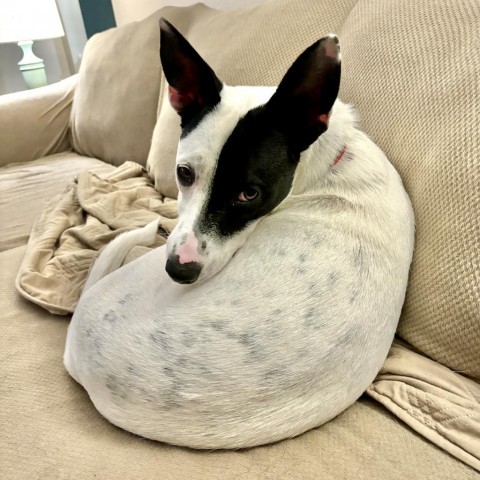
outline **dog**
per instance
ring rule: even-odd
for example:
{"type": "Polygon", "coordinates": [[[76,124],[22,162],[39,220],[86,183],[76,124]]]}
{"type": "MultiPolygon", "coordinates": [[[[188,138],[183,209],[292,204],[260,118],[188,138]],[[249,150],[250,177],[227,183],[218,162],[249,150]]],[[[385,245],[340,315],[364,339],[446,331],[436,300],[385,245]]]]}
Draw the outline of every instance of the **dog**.
{"type": "Polygon", "coordinates": [[[372,382],[389,352],[404,301],[414,242],[414,217],[410,201],[399,175],[381,150],[358,127],[353,109],[337,99],[341,73],[340,40],[334,35],[325,36],[305,50],[288,70],[278,87],[225,86],[185,38],[167,21],[162,18],[160,57],[169,88],[170,103],[180,116],[182,129],[175,166],[179,191],[179,222],[164,245],[119,268],[131,246],[153,244],[157,230],[157,222],[119,236],[105,248],[93,267],[68,330],[64,360],[68,373],[85,388],[98,411],[116,426],[154,440],[201,449],[223,449],[249,447],[292,437],[325,423],[353,404],[372,382]]]}

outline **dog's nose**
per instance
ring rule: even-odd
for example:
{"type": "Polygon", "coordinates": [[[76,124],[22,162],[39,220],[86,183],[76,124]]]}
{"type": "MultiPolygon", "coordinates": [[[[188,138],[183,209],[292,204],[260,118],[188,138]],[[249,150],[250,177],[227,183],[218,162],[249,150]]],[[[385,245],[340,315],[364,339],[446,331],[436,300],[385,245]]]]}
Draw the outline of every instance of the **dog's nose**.
{"type": "Polygon", "coordinates": [[[202,269],[202,264],[195,262],[190,262],[182,264],[179,261],[179,255],[172,255],[167,259],[166,266],[166,271],[171,278],[176,282],[182,284],[190,284],[195,282],[198,278],[202,269]]]}

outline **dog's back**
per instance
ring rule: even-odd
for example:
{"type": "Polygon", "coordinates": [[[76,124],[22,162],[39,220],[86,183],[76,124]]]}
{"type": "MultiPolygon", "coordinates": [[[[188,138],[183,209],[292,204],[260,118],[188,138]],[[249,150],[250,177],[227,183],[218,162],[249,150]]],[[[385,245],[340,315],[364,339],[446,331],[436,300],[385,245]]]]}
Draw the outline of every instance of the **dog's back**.
{"type": "MultiPolygon", "coordinates": [[[[69,329],[65,363],[71,375],[85,387],[99,411],[112,422],[144,437],[197,448],[241,448],[291,437],[326,422],[353,403],[374,378],[387,355],[397,325],[405,293],[413,246],[413,213],[399,176],[380,150],[357,128],[350,108],[338,101],[320,121],[329,123],[329,129],[293,160],[280,149],[283,140],[263,124],[272,114],[264,111],[265,89],[257,88],[258,98],[251,106],[252,88],[222,86],[217,105],[181,139],[178,156],[179,182],[185,181],[180,200],[180,223],[168,243],[92,284],[82,296],[69,329]],[[239,204],[221,206],[220,197],[229,195],[228,186],[241,171],[229,176],[229,162],[247,155],[256,162],[248,165],[247,178],[264,176],[237,196],[239,204]],[[277,177],[276,191],[257,185],[276,173],[267,169],[268,163],[284,161],[283,176],[293,175],[289,184],[277,177]],[[257,218],[253,209],[271,201],[273,208],[257,218]],[[299,161],[291,171],[288,162],[299,161]],[[237,110],[244,104],[246,115],[237,110]],[[210,166],[205,159],[217,159],[210,166]],[[258,164],[267,164],[259,173],[258,164]],[[237,223],[245,217],[244,227],[237,223]]],[[[292,124],[277,127],[293,129],[285,140],[300,147],[307,137],[292,124]]],[[[336,46],[332,37],[326,39],[325,53],[334,55],[336,46]]],[[[101,260],[113,257],[107,253],[100,257],[98,271],[110,271],[101,260]]],[[[171,103],[178,106],[183,98],[176,92],[171,103]]]]}

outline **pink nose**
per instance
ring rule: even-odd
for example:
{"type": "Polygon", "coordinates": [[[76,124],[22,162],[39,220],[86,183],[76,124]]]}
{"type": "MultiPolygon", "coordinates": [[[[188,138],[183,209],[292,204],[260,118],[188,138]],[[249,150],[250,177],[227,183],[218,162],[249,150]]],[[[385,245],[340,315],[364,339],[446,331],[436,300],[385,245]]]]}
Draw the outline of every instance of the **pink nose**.
{"type": "Polygon", "coordinates": [[[177,246],[176,252],[179,257],[179,263],[182,264],[193,262],[201,263],[201,257],[198,252],[198,240],[193,232],[190,232],[187,237],[186,241],[178,247],[177,246]]]}

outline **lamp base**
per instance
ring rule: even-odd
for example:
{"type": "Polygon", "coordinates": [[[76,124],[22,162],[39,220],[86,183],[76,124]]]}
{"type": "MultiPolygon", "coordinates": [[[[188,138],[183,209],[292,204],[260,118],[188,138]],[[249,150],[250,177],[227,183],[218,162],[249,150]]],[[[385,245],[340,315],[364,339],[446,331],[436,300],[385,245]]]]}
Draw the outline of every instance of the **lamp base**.
{"type": "Polygon", "coordinates": [[[22,48],[24,55],[22,59],[18,64],[28,88],[31,89],[47,85],[47,81],[45,67],[43,60],[35,55],[32,50],[33,41],[21,41],[17,44],[22,48]]]}

